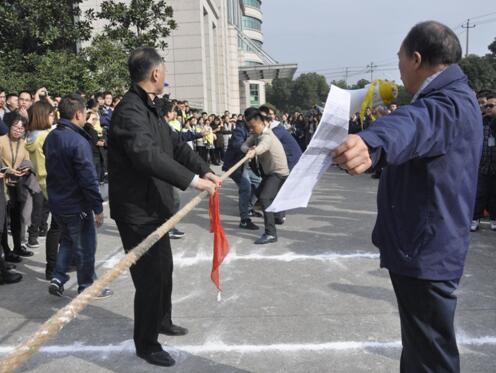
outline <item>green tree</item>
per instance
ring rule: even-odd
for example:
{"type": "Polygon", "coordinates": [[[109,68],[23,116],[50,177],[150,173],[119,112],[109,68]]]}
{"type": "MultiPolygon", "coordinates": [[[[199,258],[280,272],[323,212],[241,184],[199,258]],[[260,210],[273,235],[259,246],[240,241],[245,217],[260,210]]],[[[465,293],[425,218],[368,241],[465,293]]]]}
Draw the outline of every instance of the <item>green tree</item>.
{"type": "Polygon", "coordinates": [[[130,80],[127,65],[128,54],[123,47],[123,46],[110,40],[107,36],[99,35],[93,39],[92,44],[83,51],[82,55],[85,59],[93,83],[98,91],[108,90],[121,95],[129,86],[130,80]]]}
{"type": "Polygon", "coordinates": [[[266,86],[266,98],[267,102],[275,106],[278,110],[287,111],[290,109],[290,103],[292,91],[294,83],[291,79],[285,78],[281,79],[274,79],[271,84],[266,86]]]}
{"type": "Polygon", "coordinates": [[[298,110],[302,110],[302,111],[311,109],[314,105],[320,105],[326,100],[329,90],[329,86],[324,76],[316,73],[307,73],[299,76],[294,82],[290,102],[292,109],[298,110]]]}
{"type": "Polygon", "coordinates": [[[121,44],[127,52],[141,46],[147,46],[161,49],[165,49],[168,46],[165,40],[177,26],[173,18],[173,9],[163,0],[132,0],[127,4],[113,0],[104,0],[101,5],[101,10],[95,14],[100,19],[107,21],[103,34],[113,41],[121,44]]]}
{"type": "Polygon", "coordinates": [[[460,65],[469,79],[470,84],[475,91],[478,91],[484,89],[494,89],[496,86],[496,38],[488,47],[490,53],[489,53],[482,57],[474,55],[470,55],[462,59],[460,65]]]}
{"type": "Polygon", "coordinates": [[[349,87],[346,82],[345,80],[335,80],[331,81],[331,84],[343,89],[349,89],[349,87]]]}
{"type": "Polygon", "coordinates": [[[475,91],[478,91],[484,89],[494,89],[496,86],[496,62],[493,57],[487,56],[481,57],[474,55],[469,55],[461,61],[460,65],[469,79],[470,84],[475,91]]]}
{"type": "Polygon", "coordinates": [[[163,0],[132,0],[127,4],[113,0],[107,0],[102,2],[100,10],[95,13],[96,17],[106,22],[103,32],[92,40],[91,45],[84,50],[83,54],[86,59],[95,85],[101,90],[109,89],[113,92],[122,93],[129,85],[129,76],[127,68],[127,60],[129,52],[137,47],[146,46],[163,49],[167,47],[166,39],[177,26],[173,18],[173,9],[163,0]]]}
{"type": "Polygon", "coordinates": [[[370,84],[370,81],[365,79],[361,79],[356,82],[356,83],[352,85],[350,89],[361,89],[365,87],[366,85],[370,84]]]}
{"type": "Polygon", "coordinates": [[[23,55],[36,54],[41,55],[50,50],[69,50],[76,51],[76,41],[84,41],[89,40],[91,33],[91,22],[94,13],[90,9],[83,15],[80,10],[79,4],[84,0],[3,0],[0,5],[0,50],[2,54],[12,51],[19,50],[23,55]]]}

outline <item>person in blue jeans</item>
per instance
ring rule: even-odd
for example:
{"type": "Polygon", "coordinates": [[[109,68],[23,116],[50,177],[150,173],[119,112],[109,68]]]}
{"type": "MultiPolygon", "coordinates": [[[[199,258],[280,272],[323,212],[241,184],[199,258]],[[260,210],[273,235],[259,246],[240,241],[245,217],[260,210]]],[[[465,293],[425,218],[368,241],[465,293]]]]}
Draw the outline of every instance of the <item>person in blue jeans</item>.
{"type": "MultiPolygon", "coordinates": [[[[83,128],[86,121],[85,105],[81,96],[75,94],[64,97],[59,105],[60,119],[56,128],[47,137],[43,146],[46,161],[48,202],[52,213],[61,231],[61,237],[59,251],[55,268],[49,287],[49,293],[56,296],[62,296],[64,291],[64,285],[69,279],[67,271],[74,257],[77,266],[78,293],[82,292],[96,280],[95,267],[96,237],[96,228],[102,225],[104,220],[102,200],[99,189],[90,142],[91,138],[83,128]]],[[[100,293],[99,298],[104,298],[112,295],[112,290],[105,289],[100,293]]]]}
{"type": "MultiPolygon", "coordinates": [[[[261,182],[261,177],[255,173],[252,166],[252,162],[248,161],[244,166],[239,168],[231,175],[231,179],[237,184],[238,188],[240,222],[239,226],[241,229],[254,230],[259,230],[258,226],[252,222],[251,217],[262,217],[262,214],[254,210],[254,204],[256,200],[256,191],[261,182]]],[[[238,121],[229,141],[227,150],[223,159],[223,172],[228,170],[244,157],[244,153],[241,150],[241,145],[245,142],[249,135],[249,129],[244,121],[238,121]]]]}
{"type": "MultiPolygon", "coordinates": [[[[243,167],[241,176],[237,182],[239,190],[238,194],[239,196],[239,212],[241,221],[240,224],[240,228],[250,229],[248,227],[255,224],[250,224],[251,220],[250,219],[251,216],[257,216],[254,207],[257,198],[256,195],[256,191],[261,182],[261,177],[254,172],[249,164],[243,165],[243,167]]],[[[258,216],[262,216],[260,213],[258,216]]]]}

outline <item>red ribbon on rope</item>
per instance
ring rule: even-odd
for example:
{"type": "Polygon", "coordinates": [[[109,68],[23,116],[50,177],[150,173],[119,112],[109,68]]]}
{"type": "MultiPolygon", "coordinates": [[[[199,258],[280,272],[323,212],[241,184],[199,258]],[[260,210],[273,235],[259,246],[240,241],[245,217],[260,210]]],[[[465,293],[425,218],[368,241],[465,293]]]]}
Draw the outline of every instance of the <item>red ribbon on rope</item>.
{"type": "Polygon", "coordinates": [[[211,279],[219,291],[222,291],[220,287],[220,266],[227,255],[229,251],[229,244],[220,220],[220,214],[218,192],[215,192],[210,198],[209,209],[209,213],[211,225],[210,231],[214,234],[213,261],[212,266],[211,279]]]}

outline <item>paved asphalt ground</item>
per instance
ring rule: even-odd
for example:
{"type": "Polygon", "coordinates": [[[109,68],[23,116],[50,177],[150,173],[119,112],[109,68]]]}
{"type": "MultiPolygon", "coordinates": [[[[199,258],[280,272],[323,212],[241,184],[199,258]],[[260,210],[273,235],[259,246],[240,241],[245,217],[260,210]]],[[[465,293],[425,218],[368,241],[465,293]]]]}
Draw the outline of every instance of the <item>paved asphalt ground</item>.
{"type": "MultiPolygon", "coordinates": [[[[189,336],[172,338],[161,336],[161,341],[177,360],[175,368],[162,369],[151,366],[135,356],[132,342],[134,290],[128,271],[111,285],[116,294],[111,298],[94,302],[41,351],[35,354],[20,370],[26,372],[191,372],[198,373],[287,372],[399,372],[400,333],[396,302],[387,272],[378,268],[378,255],[369,238],[375,219],[377,182],[368,176],[354,178],[333,169],[321,181],[308,208],[290,212],[286,224],[279,229],[279,243],[260,247],[252,244],[261,232],[240,231],[237,227],[237,192],[233,182],[227,182],[221,193],[222,220],[232,246],[228,261],[222,267],[223,301],[217,302],[215,289],[210,280],[212,238],[208,231],[208,206],[206,200],[178,226],[187,233],[185,239],[172,241],[175,256],[174,321],[190,329],[189,336]]],[[[496,372],[496,232],[491,232],[485,224],[481,232],[474,234],[465,273],[458,291],[459,300],[456,322],[464,373],[496,372]]],[[[44,248],[18,266],[25,278],[20,284],[0,287],[0,357],[36,330],[38,326],[76,294],[75,272],[68,284],[65,298],[59,299],[49,295],[44,277],[44,248]]],[[[122,256],[121,242],[114,223],[109,219],[100,231],[97,255],[97,273],[102,274],[122,256]]],[[[182,201],[190,200],[193,192],[182,193],[182,201]]]]}

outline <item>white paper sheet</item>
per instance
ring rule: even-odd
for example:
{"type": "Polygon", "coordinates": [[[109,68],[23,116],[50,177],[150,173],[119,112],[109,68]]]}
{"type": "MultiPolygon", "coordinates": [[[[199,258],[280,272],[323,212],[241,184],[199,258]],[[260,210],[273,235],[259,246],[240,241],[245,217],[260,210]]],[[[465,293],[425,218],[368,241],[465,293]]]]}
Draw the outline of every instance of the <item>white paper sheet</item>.
{"type": "Polygon", "coordinates": [[[350,109],[350,92],[332,85],[328,96],[321,121],[310,143],[297,164],[293,169],[273,202],[266,211],[273,212],[284,211],[307,206],[313,190],[320,179],[332,162],[332,158],[330,152],[343,142],[347,136],[348,132],[350,109]]]}

